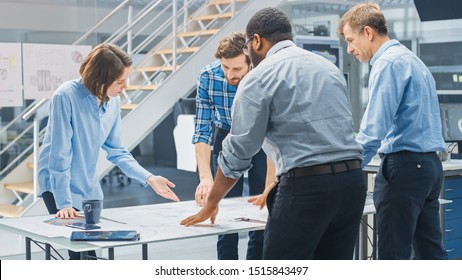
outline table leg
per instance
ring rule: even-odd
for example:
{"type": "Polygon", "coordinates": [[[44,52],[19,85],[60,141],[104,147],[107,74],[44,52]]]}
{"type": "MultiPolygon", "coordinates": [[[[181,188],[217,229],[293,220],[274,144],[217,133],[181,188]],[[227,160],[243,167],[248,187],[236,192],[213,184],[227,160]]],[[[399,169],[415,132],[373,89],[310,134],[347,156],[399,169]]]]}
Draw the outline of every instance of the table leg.
{"type": "Polygon", "coordinates": [[[142,244],[142,259],[144,260],[148,260],[148,244],[146,243],[144,244],[142,244]]]}
{"type": "Polygon", "coordinates": [[[31,260],[31,238],[27,237],[25,239],[26,244],[25,242],[26,256],[26,260],[31,260]]]}
{"type": "MultiPolygon", "coordinates": [[[[360,260],[364,260],[364,254],[365,250],[364,246],[365,242],[365,235],[364,230],[363,223],[365,223],[364,218],[364,216],[362,219],[361,217],[360,225],[358,241],[358,259],[360,260]]],[[[366,239],[367,237],[367,231],[366,233],[366,239]]],[[[366,219],[367,219],[367,215],[365,218],[366,219]]]]}
{"type": "Polygon", "coordinates": [[[355,260],[359,260],[359,251],[358,253],[359,247],[359,235],[358,238],[356,240],[355,246],[353,259],[355,260]]]}
{"type": "Polygon", "coordinates": [[[114,260],[114,248],[112,247],[113,248],[108,248],[108,259],[110,260],[114,260]]]}
{"type": "Polygon", "coordinates": [[[372,259],[376,260],[378,259],[377,236],[377,229],[376,214],[374,214],[373,217],[373,250],[372,259]]]}
{"type": "Polygon", "coordinates": [[[51,260],[51,245],[47,243],[45,243],[45,259],[47,260],[51,260]]]}

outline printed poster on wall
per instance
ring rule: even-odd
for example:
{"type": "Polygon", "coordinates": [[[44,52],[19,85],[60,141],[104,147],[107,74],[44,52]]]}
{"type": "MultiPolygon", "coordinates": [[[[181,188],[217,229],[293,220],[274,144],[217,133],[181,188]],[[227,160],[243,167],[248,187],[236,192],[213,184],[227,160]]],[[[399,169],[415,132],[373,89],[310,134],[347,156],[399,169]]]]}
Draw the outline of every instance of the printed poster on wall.
{"type": "Polygon", "coordinates": [[[0,43],[0,107],[10,107],[21,106],[23,105],[22,90],[22,77],[21,48],[21,43],[0,43]]]}
{"type": "Polygon", "coordinates": [[[79,69],[83,60],[91,50],[91,46],[85,45],[70,45],[48,44],[23,44],[24,86],[24,99],[36,99],[51,98],[55,90],[64,82],[68,80],[74,79],[79,77],[79,69]]]}

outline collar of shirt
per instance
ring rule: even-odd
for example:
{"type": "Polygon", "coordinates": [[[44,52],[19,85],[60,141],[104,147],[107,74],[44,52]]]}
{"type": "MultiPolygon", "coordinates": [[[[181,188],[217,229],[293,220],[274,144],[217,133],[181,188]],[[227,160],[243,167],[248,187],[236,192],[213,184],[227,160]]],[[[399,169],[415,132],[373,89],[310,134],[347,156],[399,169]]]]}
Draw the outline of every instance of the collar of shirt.
{"type": "Polygon", "coordinates": [[[83,83],[82,78],[78,78],[80,79],[77,79],[77,85],[82,88],[82,90],[78,90],[77,94],[82,100],[89,97],[90,96],[91,98],[91,96],[95,97],[95,101],[96,99],[97,98],[91,94],[91,93],[86,87],[83,83]]]}
{"type": "Polygon", "coordinates": [[[277,43],[270,48],[266,55],[266,58],[285,48],[289,47],[296,46],[294,42],[290,40],[285,40],[277,43]]]}
{"type": "Polygon", "coordinates": [[[377,51],[373,56],[373,57],[370,62],[370,65],[373,66],[373,65],[378,58],[390,47],[395,45],[399,45],[401,43],[397,40],[395,38],[384,43],[377,51]]]}
{"type": "MultiPolygon", "coordinates": [[[[82,81],[82,78],[78,78],[80,79],[77,79],[78,83],[78,85],[84,90],[78,91],[78,93],[82,99],[82,100],[87,99],[87,98],[91,100],[90,102],[95,104],[99,104],[98,103],[97,97],[92,94],[85,86],[82,81]]],[[[109,97],[110,100],[107,102],[105,102],[101,105],[103,106],[98,106],[100,112],[100,116],[106,111],[109,105],[109,101],[114,98],[113,97],[109,97]]]]}

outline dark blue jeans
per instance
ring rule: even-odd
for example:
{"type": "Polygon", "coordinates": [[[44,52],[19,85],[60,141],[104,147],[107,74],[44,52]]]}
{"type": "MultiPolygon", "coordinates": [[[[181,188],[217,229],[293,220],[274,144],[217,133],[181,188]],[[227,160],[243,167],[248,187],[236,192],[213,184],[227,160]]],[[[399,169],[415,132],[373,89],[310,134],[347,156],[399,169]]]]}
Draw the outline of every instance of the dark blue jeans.
{"type": "MultiPolygon", "coordinates": [[[[49,213],[50,214],[56,214],[59,210],[57,209],[54,197],[52,193],[47,191],[42,194],[42,198],[46,206],[49,213]]],[[[70,261],[71,260],[80,260],[82,255],[78,252],[71,251],[69,250],[68,252],[70,261]]],[[[88,251],[86,255],[90,258],[96,259],[96,252],[94,251],[88,251]]],[[[79,208],[75,210],[79,211],[79,208]]]]}
{"type": "Polygon", "coordinates": [[[294,259],[320,259],[324,260],[339,259],[353,259],[354,249],[358,234],[360,221],[365,203],[366,188],[362,169],[356,169],[350,171],[332,174],[296,177],[281,176],[278,186],[272,190],[267,200],[269,216],[265,231],[263,259],[281,259],[285,260],[294,259]]]}
{"type": "Polygon", "coordinates": [[[413,243],[417,257],[421,259],[447,259],[447,254],[442,245],[442,235],[440,226],[439,205],[438,199],[443,183],[443,172],[441,163],[436,153],[414,153],[404,151],[383,156],[381,165],[376,177],[374,191],[374,203],[377,211],[378,255],[379,259],[411,259],[411,247],[413,243]]]}
{"type": "MultiPolygon", "coordinates": [[[[248,171],[249,189],[249,195],[257,195],[262,193],[265,187],[266,171],[266,155],[261,149],[252,159],[252,163],[253,167],[248,171]]],[[[217,243],[217,258],[220,260],[235,260],[239,259],[238,254],[238,245],[239,237],[237,232],[233,234],[219,235],[217,243]]],[[[251,260],[262,260],[263,241],[264,237],[263,230],[258,231],[249,231],[249,238],[246,259],[251,260]]],[[[217,161],[218,154],[221,150],[221,143],[228,133],[223,130],[219,130],[215,129],[215,139],[212,156],[213,174],[215,174],[218,166],[217,161]]],[[[242,196],[244,181],[242,176],[231,190],[227,193],[226,197],[235,197],[242,196]]]]}

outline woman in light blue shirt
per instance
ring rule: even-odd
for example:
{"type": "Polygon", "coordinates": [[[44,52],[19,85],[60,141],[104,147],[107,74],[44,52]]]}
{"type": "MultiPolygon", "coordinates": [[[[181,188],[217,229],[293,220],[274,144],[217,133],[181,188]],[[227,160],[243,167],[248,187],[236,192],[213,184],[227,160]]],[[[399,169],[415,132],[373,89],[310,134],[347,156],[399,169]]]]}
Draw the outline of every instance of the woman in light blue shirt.
{"type": "Polygon", "coordinates": [[[128,176],[137,180],[145,186],[150,185],[158,195],[174,201],[180,201],[171,188],[176,186],[164,177],[155,176],[140,166],[127,149],[122,147],[121,130],[120,103],[119,95],[127,86],[126,81],[131,71],[132,59],[120,48],[111,44],[100,44],[93,49],[80,67],[80,79],[65,82],[55,91],[50,104],[50,115],[45,137],[39,157],[39,190],[50,213],[55,213],[58,218],[73,218],[78,216],[77,209],[81,209],[82,201],[88,199],[103,199],[103,193],[96,172],[96,168],[100,147],[106,151],[108,160],[115,164],[128,176]]]}

